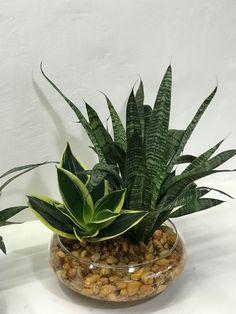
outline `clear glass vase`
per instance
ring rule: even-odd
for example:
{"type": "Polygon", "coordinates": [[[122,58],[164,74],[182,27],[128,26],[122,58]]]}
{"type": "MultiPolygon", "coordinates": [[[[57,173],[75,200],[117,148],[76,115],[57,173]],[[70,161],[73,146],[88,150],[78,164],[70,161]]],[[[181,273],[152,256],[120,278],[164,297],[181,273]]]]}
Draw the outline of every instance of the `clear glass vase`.
{"type": "MultiPolygon", "coordinates": [[[[167,221],[161,228],[156,231],[152,243],[146,246],[143,244],[144,249],[139,247],[140,253],[143,249],[145,258],[142,262],[135,262],[134,253],[135,245],[122,242],[122,246],[117,245],[116,240],[108,240],[110,246],[114,243],[114,248],[110,253],[104,252],[105,242],[103,244],[103,252],[98,251],[97,244],[93,244],[84,242],[81,243],[75,240],[69,240],[58,236],[54,234],[51,241],[49,249],[50,255],[50,263],[59,280],[69,288],[85,296],[96,299],[108,301],[121,302],[140,300],[146,298],[159,294],[167,288],[181,273],[184,267],[186,257],[184,244],[181,236],[174,225],[171,221],[167,221]],[[92,246],[94,251],[92,256],[88,256],[92,246]],[[121,262],[117,255],[122,256],[121,262]]],[[[123,242],[123,239],[118,240],[123,242]]]]}

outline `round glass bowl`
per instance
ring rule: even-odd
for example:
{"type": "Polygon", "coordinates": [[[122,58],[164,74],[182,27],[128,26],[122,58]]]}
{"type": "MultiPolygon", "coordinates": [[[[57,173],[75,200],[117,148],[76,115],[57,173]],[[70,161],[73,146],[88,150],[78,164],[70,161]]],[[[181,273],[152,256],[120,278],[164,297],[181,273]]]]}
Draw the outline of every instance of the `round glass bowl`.
{"type": "Polygon", "coordinates": [[[122,237],[97,243],[85,242],[80,242],[63,238],[54,234],[51,241],[49,249],[50,253],[50,263],[59,280],[71,289],[85,296],[96,299],[108,301],[122,302],[139,300],[159,294],[167,288],[181,273],[184,267],[186,255],[183,241],[175,226],[171,221],[167,221],[161,228],[157,230],[148,245],[141,243],[137,245],[122,237]]]}

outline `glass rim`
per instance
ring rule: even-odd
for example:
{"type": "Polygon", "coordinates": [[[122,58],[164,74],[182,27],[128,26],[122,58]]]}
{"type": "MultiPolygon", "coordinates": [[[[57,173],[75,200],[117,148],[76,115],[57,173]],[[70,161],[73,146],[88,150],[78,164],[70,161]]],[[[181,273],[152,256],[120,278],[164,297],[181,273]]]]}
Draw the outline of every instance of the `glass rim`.
{"type": "Polygon", "coordinates": [[[79,261],[81,263],[88,264],[90,269],[94,268],[98,268],[117,269],[126,269],[140,267],[148,265],[154,263],[158,260],[163,259],[169,256],[175,249],[179,240],[179,235],[180,237],[178,230],[173,222],[169,219],[165,222],[165,223],[160,226],[165,226],[168,221],[169,223],[173,229],[176,235],[176,238],[174,243],[172,247],[168,249],[168,251],[165,255],[161,256],[157,256],[157,257],[150,261],[146,261],[138,263],[136,263],[128,265],[107,265],[101,264],[97,262],[93,262],[92,260],[88,261],[82,257],[78,257],[73,255],[72,252],[67,249],[62,242],[59,235],[55,234],[54,233],[54,237],[55,235],[62,251],[68,255],[72,255],[74,259],[79,261]]]}

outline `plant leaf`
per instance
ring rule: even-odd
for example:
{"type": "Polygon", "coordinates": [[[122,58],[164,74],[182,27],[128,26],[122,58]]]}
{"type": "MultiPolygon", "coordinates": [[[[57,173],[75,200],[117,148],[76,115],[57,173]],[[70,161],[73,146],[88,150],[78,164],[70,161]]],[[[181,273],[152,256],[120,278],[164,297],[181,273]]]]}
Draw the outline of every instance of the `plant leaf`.
{"type": "Polygon", "coordinates": [[[42,66],[42,62],[40,65],[41,72],[42,74],[45,78],[51,85],[62,97],[67,103],[74,112],[85,130],[87,134],[94,146],[97,154],[98,154],[99,160],[103,160],[104,158],[103,154],[99,146],[98,145],[94,135],[91,129],[91,127],[89,123],[83,115],[77,106],[74,105],[61,91],[49,78],[44,72],[42,66]]]}
{"type": "Polygon", "coordinates": [[[140,84],[136,93],[135,98],[135,102],[136,102],[139,115],[140,122],[142,134],[142,138],[144,138],[144,127],[145,121],[144,104],[144,91],[143,84],[142,80],[140,80],[140,84]]]}
{"type": "Polygon", "coordinates": [[[127,146],[125,176],[126,181],[126,186],[130,187],[133,183],[133,181],[139,170],[139,168],[143,166],[145,161],[145,156],[143,148],[142,133],[139,115],[137,106],[134,95],[132,90],[128,100],[126,114],[126,126],[127,146]]]}
{"type": "Polygon", "coordinates": [[[220,204],[224,202],[225,201],[209,198],[201,198],[203,199],[199,199],[195,200],[195,202],[187,204],[176,210],[169,215],[169,218],[173,218],[182,216],[194,213],[195,212],[204,210],[208,208],[213,207],[220,204]]]}
{"type": "Polygon", "coordinates": [[[179,156],[176,162],[176,164],[190,163],[196,158],[198,157],[191,155],[181,155],[183,156],[179,156]]]}
{"type": "Polygon", "coordinates": [[[152,112],[152,108],[148,105],[144,105],[144,147],[146,147],[146,143],[148,132],[148,128],[149,130],[150,123],[152,112]]]}
{"type": "Polygon", "coordinates": [[[223,152],[222,152],[208,160],[202,163],[197,167],[187,172],[184,171],[184,172],[179,175],[176,176],[169,180],[168,185],[166,188],[167,189],[172,185],[181,180],[187,179],[191,177],[195,179],[191,181],[194,181],[208,175],[212,173],[211,171],[219,166],[231,158],[236,155],[236,150],[228,150],[223,152]]]}
{"type": "Polygon", "coordinates": [[[60,203],[56,201],[45,196],[37,195],[28,195],[28,204],[31,209],[38,219],[46,226],[54,232],[59,235],[67,238],[74,239],[75,237],[73,231],[74,223],[66,216],[59,211],[55,205],[60,203]]]}
{"type": "MultiPolygon", "coordinates": [[[[109,209],[104,209],[96,213],[94,219],[93,217],[92,223],[97,224],[103,223],[109,221],[113,219],[119,215],[119,213],[116,213],[112,211],[109,209]]],[[[99,228],[100,230],[100,227],[99,228]]]]}
{"type": "Polygon", "coordinates": [[[21,172],[16,175],[15,175],[9,179],[0,186],[0,195],[3,188],[4,188],[10,183],[18,177],[19,177],[24,174],[42,165],[52,163],[56,163],[54,162],[42,162],[42,163],[29,165],[16,167],[9,170],[2,175],[1,174],[1,178],[14,172],[16,172],[22,169],[27,169],[21,172]]]}
{"type": "Polygon", "coordinates": [[[6,254],[6,248],[4,243],[3,240],[2,236],[0,236],[0,251],[1,249],[3,253],[6,254]]]}
{"type": "MultiPolygon", "coordinates": [[[[172,158],[175,154],[179,146],[182,139],[183,135],[185,131],[184,130],[170,129],[168,131],[167,137],[167,141],[165,151],[165,158],[168,164],[172,158]]],[[[178,159],[176,162],[177,163],[178,159]]]]}
{"type": "Polygon", "coordinates": [[[86,103],[86,107],[91,127],[92,131],[101,150],[107,163],[114,164],[123,162],[123,158],[121,149],[120,149],[115,145],[111,136],[107,131],[103,125],[99,117],[94,109],[86,103]]]}
{"type": "Polygon", "coordinates": [[[140,211],[134,210],[123,210],[121,215],[120,215],[114,220],[112,224],[111,224],[107,227],[101,230],[100,231],[97,237],[91,238],[90,237],[89,241],[94,242],[107,240],[113,238],[122,234],[126,232],[130,229],[136,225],[144,218],[147,213],[147,212],[140,211]]]}
{"type": "Polygon", "coordinates": [[[123,150],[126,151],[127,147],[126,138],[126,133],[123,125],[117,112],[116,111],[109,98],[103,93],[104,97],[105,96],[107,104],[111,117],[113,129],[114,138],[114,142],[123,150]]]}
{"type": "Polygon", "coordinates": [[[23,210],[27,208],[27,206],[17,206],[15,207],[10,207],[0,211],[0,219],[1,221],[5,221],[9,219],[17,214],[23,210]]]}
{"type": "Polygon", "coordinates": [[[210,158],[218,148],[224,140],[222,140],[214,146],[202,154],[198,157],[194,159],[191,163],[183,172],[184,173],[185,173],[191,170],[200,166],[210,158]]]}
{"type": "Polygon", "coordinates": [[[97,213],[105,209],[109,209],[110,210],[114,213],[119,213],[121,210],[124,202],[126,191],[126,189],[122,189],[124,190],[120,190],[112,192],[105,196],[101,199],[95,204],[95,213],[97,216],[97,213]]]}
{"type": "Polygon", "coordinates": [[[30,170],[38,167],[45,164],[56,163],[58,162],[55,161],[51,161],[47,162],[44,162],[35,164],[31,164],[15,167],[7,171],[0,176],[0,179],[6,176],[15,172],[22,171],[20,170],[25,170],[30,168],[30,170]]]}
{"type": "Polygon", "coordinates": [[[177,150],[170,162],[168,168],[168,172],[170,172],[174,165],[175,165],[178,158],[182,152],[187,142],[195,128],[197,124],[215,95],[217,90],[217,86],[213,91],[204,101],[199,108],[197,112],[185,131],[177,150]]]}
{"type": "Polygon", "coordinates": [[[79,178],[74,175],[68,171],[64,169],[58,167],[57,170],[58,179],[58,183],[60,191],[63,201],[71,215],[75,219],[81,224],[84,225],[84,218],[88,213],[84,213],[83,209],[86,209],[90,216],[93,209],[93,202],[91,196],[86,187],[79,178]],[[83,204],[86,203],[86,205],[83,204]]]}
{"type": "Polygon", "coordinates": [[[167,69],[167,70],[161,83],[153,109],[149,127],[148,132],[146,146],[146,162],[148,173],[152,177],[153,181],[151,188],[152,190],[152,197],[150,209],[151,210],[155,209],[156,200],[159,193],[160,188],[165,176],[166,165],[165,160],[165,152],[167,141],[169,121],[171,98],[172,74],[171,65],[167,69]]]}
{"type": "Polygon", "coordinates": [[[67,143],[61,158],[60,165],[60,167],[65,169],[75,175],[85,184],[87,183],[89,178],[87,175],[83,174],[80,173],[86,169],[86,168],[81,161],[78,160],[72,153],[69,143],[67,143]]]}
{"type": "Polygon", "coordinates": [[[74,233],[76,237],[79,241],[83,241],[81,240],[86,239],[87,239],[89,242],[91,237],[92,238],[96,236],[98,234],[99,230],[97,229],[85,230],[87,231],[74,227],[74,229],[73,227],[74,233]]]}

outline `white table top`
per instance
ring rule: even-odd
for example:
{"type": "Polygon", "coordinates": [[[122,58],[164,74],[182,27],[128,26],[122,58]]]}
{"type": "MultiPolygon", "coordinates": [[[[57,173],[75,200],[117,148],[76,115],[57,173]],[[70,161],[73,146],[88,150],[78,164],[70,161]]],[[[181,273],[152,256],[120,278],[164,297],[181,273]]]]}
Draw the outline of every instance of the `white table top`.
{"type": "Polygon", "coordinates": [[[165,314],[169,313],[182,314],[236,314],[236,210],[235,201],[230,201],[215,208],[186,217],[179,218],[175,222],[186,241],[188,257],[185,269],[180,278],[162,294],[143,303],[126,305],[114,304],[96,301],[80,296],[63,287],[59,284],[48,263],[48,244],[52,233],[37,221],[29,222],[19,225],[6,226],[0,229],[0,233],[4,238],[8,251],[8,255],[0,254],[0,314],[71,314],[77,313],[81,314],[90,313],[104,314],[109,313],[124,313],[128,314],[135,313],[158,313],[165,314]]]}

